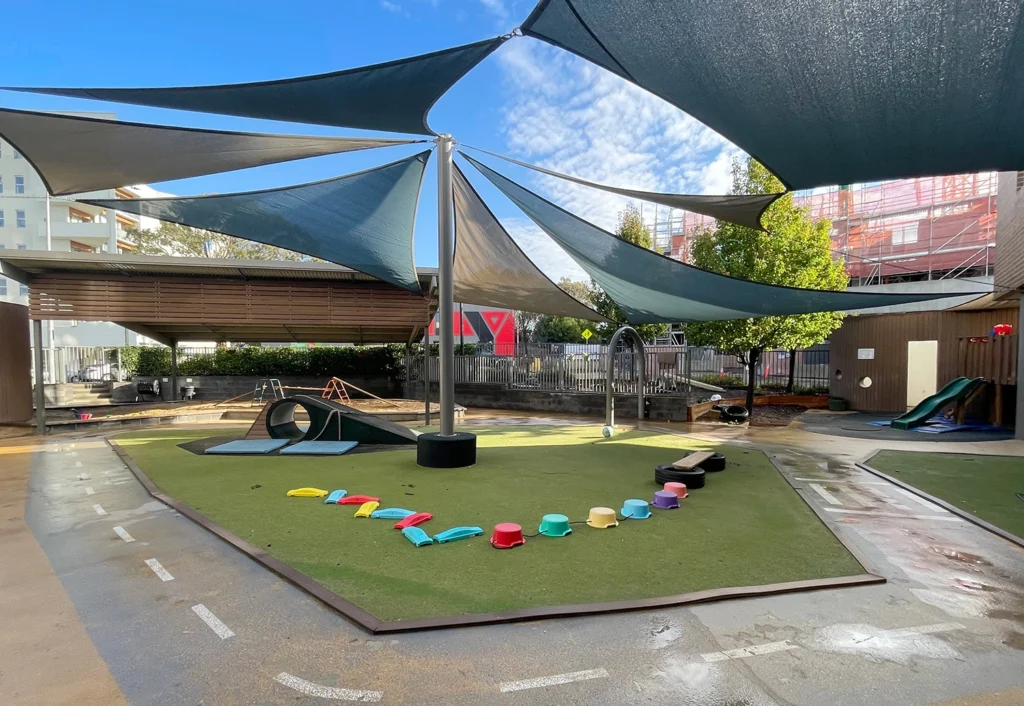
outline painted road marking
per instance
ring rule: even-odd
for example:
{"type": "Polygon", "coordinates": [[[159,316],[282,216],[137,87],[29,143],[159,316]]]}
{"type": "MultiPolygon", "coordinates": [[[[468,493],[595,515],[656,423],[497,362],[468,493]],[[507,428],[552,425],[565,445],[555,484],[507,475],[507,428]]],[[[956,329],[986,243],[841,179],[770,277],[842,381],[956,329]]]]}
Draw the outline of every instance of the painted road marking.
{"type": "Polygon", "coordinates": [[[839,483],[856,483],[862,485],[892,485],[889,483],[883,482],[852,480],[843,479],[839,480],[835,479],[811,478],[802,478],[794,477],[793,480],[799,481],[824,483],[828,484],[839,483]]]}
{"type": "Polygon", "coordinates": [[[174,577],[161,565],[159,561],[154,558],[145,560],[145,562],[162,581],[171,581],[174,577]]]}
{"type": "Polygon", "coordinates": [[[603,668],[594,669],[518,681],[499,683],[499,691],[505,693],[588,680],[609,677],[608,672],[603,668]]]}
{"type": "Polygon", "coordinates": [[[827,502],[832,505],[842,505],[842,503],[829,492],[820,485],[812,483],[808,486],[813,490],[827,502]]]}
{"type": "Polygon", "coordinates": [[[867,497],[858,492],[848,488],[842,488],[842,492],[851,498],[859,505],[863,507],[869,506],[870,502],[867,497]]]}
{"type": "Polygon", "coordinates": [[[222,640],[232,637],[236,634],[232,631],[209,610],[202,604],[198,604],[192,607],[192,609],[222,640]]]}
{"type": "Polygon", "coordinates": [[[870,486],[867,490],[878,497],[879,499],[895,508],[902,510],[911,511],[910,507],[891,498],[879,489],[870,486]]]}
{"type": "Polygon", "coordinates": [[[346,689],[342,688],[323,686],[297,677],[286,672],[282,672],[274,678],[276,682],[309,696],[327,699],[366,702],[379,702],[383,696],[383,692],[346,689]]]}
{"type": "Polygon", "coordinates": [[[876,517],[885,517],[911,519],[946,521],[960,521],[960,518],[948,515],[944,516],[907,514],[897,513],[878,512],[869,510],[857,510],[842,508],[824,508],[825,512],[862,515],[876,517]]]}
{"type": "Polygon", "coordinates": [[[918,496],[915,494],[903,488],[895,487],[894,490],[899,493],[907,497],[917,503],[934,512],[946,512],[943,508],[918,496]]]}
{"type": "Polygon", "coordinates": [[[83,465],[81,461],[76,461],[75,464],[76,467],[83,467],[83,465]]]}
{"type": "Polygon", "coordinates": [[[733,659],[750,657],[774,653],[787,650],[798,649],[799,645],[792,644],[788,640],[776,642],[703,654],[701,656],[705,662],[715,662],[733,659]]]}
{"type": "Polygon", "coordinates": [[[78,480],[86,480],[90,479],[90,476],[86,473],[79,473],[77,477],[78,480]]]}
{"type": "Polygon", "coordinates": [[[941,623],[937,624],[882,631],[879,635],[883,637],[906,637],[918,635],[922,635],[966,629],[964,625],[957,623],[941,623]]]}
{"type": "Polygon", "coordinates": [[[94,511],[100,516],[104,516],[108,514],[106,510],[99,504],[94,504],[93,507],[94,511]]]}
{"type": "Polygon", "coordinates": [[[87,495],[91,495],[95,494],[94,488],[90,487],[85,487],[85,492],[87,495]]]}
{"type": "Polygon", "coordinates": [[[116,534],[126,542],[134,542],[135,540],[123,527],[119,526],[114,526],[113,530],[116,534]]]}

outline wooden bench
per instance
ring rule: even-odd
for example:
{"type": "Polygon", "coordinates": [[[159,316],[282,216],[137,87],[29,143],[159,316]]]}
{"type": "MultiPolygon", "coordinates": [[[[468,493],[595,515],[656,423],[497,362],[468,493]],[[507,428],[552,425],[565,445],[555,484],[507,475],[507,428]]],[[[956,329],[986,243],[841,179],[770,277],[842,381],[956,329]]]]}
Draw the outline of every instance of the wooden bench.
{"type": "Polygon", "coordinates": [[[702,463],[708,460],[713,456],[713,452],[707,451],[702,451],[693,453],[677,461],[672,464],[673,468],[677,470],[692,470],[702,463]]]}

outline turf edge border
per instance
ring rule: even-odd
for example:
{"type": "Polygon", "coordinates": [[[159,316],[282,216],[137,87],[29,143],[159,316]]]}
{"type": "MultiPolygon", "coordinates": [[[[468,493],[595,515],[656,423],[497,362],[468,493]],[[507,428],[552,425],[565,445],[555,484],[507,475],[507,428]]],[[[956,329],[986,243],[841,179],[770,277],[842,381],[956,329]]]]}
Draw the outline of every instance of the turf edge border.
{"type": "MultiPolygon", "coordinates": [[[[618,613],[698,604],[733,598],[750,598],[808,591],[884,583],[886,579],[873,573],[851,576],[796,581],[756,586],[719,588],[669,596],[586,604],[553,606],[400,621],[382,621],[278,559],[232,534],[189,506],[162,492],[136,464],[116,440],[107,438],[106,442],[152,497],[175,510],[298,588],[308,593],[351,622],[373,634],[387,634],[449,628],[501,624],[546,619],[618,613]]],[[[829,528],[860,562],[861,554],[829,528]]]]}
{"type": "Polygon", "coordinates": [[[891,476],[869,465],[868,462],[881,451],[876,451],[863,461],[854,463],[857,467],[887,481],[924,499],[941,507],[949,512],[1010,542],[1024,548],[1024,539],[1000,528],[942,499],[927,493],[905,482],[891,476]]]}

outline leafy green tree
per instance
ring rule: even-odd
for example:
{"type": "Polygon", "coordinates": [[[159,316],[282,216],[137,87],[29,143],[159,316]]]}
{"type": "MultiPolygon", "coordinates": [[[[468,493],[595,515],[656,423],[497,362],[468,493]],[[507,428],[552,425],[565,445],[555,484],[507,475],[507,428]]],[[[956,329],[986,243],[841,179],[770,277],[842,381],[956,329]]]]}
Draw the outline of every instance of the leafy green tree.
{"type": "MultiPolygon", "coordinates": [[[[534,339],[539,342],[552,343],[585,343],[582,332],[589,328],[593,329],[595,325],[592,321],[564,316],[544,315],[538,322],[534,331],[534,339]]],[[[567,278],[563,278],[557,283],[560,288],[584,304],[591,305],[594,292],[591,286],[585,282],[574,281],[567,278]]]]}
{"type": "MultiPolygon", "coordinates": [[[[591,285],[591,300],[595,310],[613,322],[597,324],[595,331],[600,342],[607,343],[618,328],[628,323],[625,314],[613,300],[592,280],[591,285]]],[[[653,249],[653,239],[649,229],[644,224],[636,206],[628,205],[619,215],[616,235],[622,239],[647,249],[653,249]]],[[[633,327],[645,342],[650,342],[667,333],[669,328],[668,324],[644,324],[633,327]]]]}
{"type": "Polygon", "coordinates": [[[191,257],[273,260],[301,260],[310,258],[288,250],[169,222],[161,222],[157,229],[129,229],[127,234],[135,253],[145,255],[163,255],[191,257]]]}
{"type": "MultiPolygon", "coordinates": [[[[843,261],[833,260],[830,249],[830,221],[810,219],[808,209],[795,205],[791,194],[786,194],[771,205],[761,220],[767,231],[759,231],[719,221],[716,226],[698,234],[692,246],[693,264],[697,267],[757,282],[803,288],[837,291],[845,289],[848,279],[843,261]]],[[[688,342],[695,345],[709,345],[736,356],[748,371],[746,404],[752,415],[756,368],[765,350],[777,348],[794,349],[808,347],[823,341],[842,324],[843,314],[837,311],[786,316],[775,316],[741,320],[688,323],[685,328],[688,342]]],[[[777,193],[785,190],[781,182],[757,161],[750,158],[733,163],[733,194],[756,194],[777,193]]]]}

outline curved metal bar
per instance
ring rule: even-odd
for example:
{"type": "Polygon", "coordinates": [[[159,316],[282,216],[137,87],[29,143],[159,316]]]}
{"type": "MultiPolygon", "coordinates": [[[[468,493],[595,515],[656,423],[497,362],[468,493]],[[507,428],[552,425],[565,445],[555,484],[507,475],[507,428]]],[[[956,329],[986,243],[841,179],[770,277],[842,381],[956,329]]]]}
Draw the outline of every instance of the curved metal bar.
{"type": "Polygon", "coordinates": [[[646,353],[644,343],[636,330],[627,325],[619,328],[613,335],[608,345],[608,357],[606,387],[606,416],[605,420],[607,426],[614,426],[614,359],[616,347],[623,333],[628,333],[632,340],[633,346],[637,351],[639,360],[638,377],[638,422],[644,419],[644,396],[646,353]]]}

